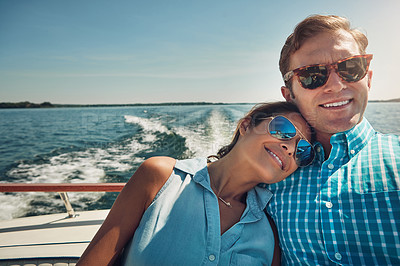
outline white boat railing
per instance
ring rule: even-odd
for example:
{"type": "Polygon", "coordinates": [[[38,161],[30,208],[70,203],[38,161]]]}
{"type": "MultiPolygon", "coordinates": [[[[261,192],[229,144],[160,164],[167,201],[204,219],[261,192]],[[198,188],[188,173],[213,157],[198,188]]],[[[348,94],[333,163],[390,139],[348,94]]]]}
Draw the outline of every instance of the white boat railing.
{"type": "Polygon", "coordinates": [[[0,183],[0,192],[57,192],[60,196],[63,201],[67,211],[69,218],[75,217],[75,211],[70,203],[69,198],[67,192],[120,192],[126,183],[0,183]]]}

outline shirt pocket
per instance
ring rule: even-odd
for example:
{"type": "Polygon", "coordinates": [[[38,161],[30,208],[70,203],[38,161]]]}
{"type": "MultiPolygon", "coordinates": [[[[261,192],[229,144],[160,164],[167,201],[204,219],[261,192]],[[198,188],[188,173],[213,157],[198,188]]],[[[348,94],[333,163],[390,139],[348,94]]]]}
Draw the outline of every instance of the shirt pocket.
{"type": "Polygon", "coordinates": [[[353,198],[353,206],[354,210],[352,215],[353,219],[351,219],[347,225],[346,232],[351,236],[352,232],[357,235],[358,239],[354,244],[358,246],[362,253],[365,261],[375,262],[374,265],[388,265],[388,258],[393,265],[399,265],[400,261],[400,250],[399,248],[400,240],[398,236],[400,232],[400,204],[400,190],[392,191],[376,192],[363,194],[353,198]]]}
{"type": "Polygon", "coordinates": [[[331,177],[333,180],[337,180],[341,183],[342,189],[347,190],[347,189],[352,190],[360,194],[365,194],[386,192],[399,191],[400,189],[400,180],[398,174],[393,171],[387,168],[385,172],[377,171],[371,171],[371,169],[367,167],[360,167],[362,168],[353,167],[351,170],[345,167],[336,173],[331,177]]]}
{"type": "Polygon", "coordinates": [[[400,182],[399,177],[397,172],[397,174],[393,171],[386,171],[385,174],[379,173],[374,173],[368,172],[363,174],[363,193],[367,193],[393,192],[398,191],[400,190],[400,182]]]}
{"type": "MultiPolygon", "coordinates": [[[[400,204],[400,190],[394,190],[392,191],[384,191],[376,192],[364,193],[360,195],[360,201],[363,205],[362,207],[367,213],[372,212],[380,213],[383,212],[389,212],[393,214],[400,213],[400,209],[398,207],[400,204]]],[[[400,220],[400,217],[396,217],[399,218],[400,220]]]]}
{"type": "Polygon", "coordinates": [[[400,165],[399,161],[395,162],[394,159],[387,154],[383,154],[378,158],[374,158],[370,160],[366,160],[365,156],[361,157],[354,161],[352,161],[338,171],[343,174],[344,181],[343,185],[346,184],[351,183],[351,188],[360,192],[361,194],[366,193],[377,193],[389,191],[389,192],[393,191],[400,190],[400,177],[397,169],[400,165]]]}
{"type": "Polygon", "coordinates": [[[266,262],[266,258],[259,258],[244,254],[240,254],[235,252],[233,252],[231,258],[230,265],[236,266],[245,266],[249,265],[250,266],[269,265],[271,265],[266,262]]]}

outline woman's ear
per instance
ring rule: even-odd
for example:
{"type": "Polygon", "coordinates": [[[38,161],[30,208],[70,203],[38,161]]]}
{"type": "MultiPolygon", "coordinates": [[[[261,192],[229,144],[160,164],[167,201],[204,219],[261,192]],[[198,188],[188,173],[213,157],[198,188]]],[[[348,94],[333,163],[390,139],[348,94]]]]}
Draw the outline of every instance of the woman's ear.
{"type": "Polygon", "coordinates": [[[245,117],[247,118],[244,118],[240,124],[240,126],[239,131],[240,135],[245,135],[248,130],[250,126],[251,118],[249,117],[245,117]]]}

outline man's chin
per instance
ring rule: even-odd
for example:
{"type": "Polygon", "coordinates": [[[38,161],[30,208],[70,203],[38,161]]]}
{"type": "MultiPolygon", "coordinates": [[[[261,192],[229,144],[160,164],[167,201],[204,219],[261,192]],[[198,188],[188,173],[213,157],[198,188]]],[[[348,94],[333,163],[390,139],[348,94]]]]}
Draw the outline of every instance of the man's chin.
{"type": "Polygon", "coordinates": [[[361,122],[362,118],[360,119],[356,119],[352,118],[354,119],[346,120],[342,119],[331,121],[325,124],[324,128],[319,127],[321,126],[316,125],[315,128],[318,134],[319,130],[320,131],[328,133],[328,132],[332,135],[340,132],[344,132],[349,130],[351,129],[359,123],[361,122]]]}

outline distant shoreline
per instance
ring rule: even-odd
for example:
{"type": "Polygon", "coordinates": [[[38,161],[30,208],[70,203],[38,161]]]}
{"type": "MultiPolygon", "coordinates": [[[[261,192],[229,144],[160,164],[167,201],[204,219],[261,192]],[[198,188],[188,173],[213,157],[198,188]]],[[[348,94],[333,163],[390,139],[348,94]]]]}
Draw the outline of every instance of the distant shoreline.
{"type": "MultiPolygon", "coordinates": [[[[44,102],[39,104],[26,101],[22,102],[0,102],[0,109],[23,108],[60,108],[83,107],[124,107],[147,106],[175,106],[198,105],[240,105],[255,104],[253,103],[224,103],[202,102],[176,102],[154,103],[145,103],[123,104],[53,104],[49,102],[44,102]]],[[[381,103],[385,103],[400,102],[400,97],[395,99],[385,100],[374,100],[368,101],[374,103],[375,102],[381,103]]]]}
{"type": "Polygon", "coordinates": [[[124,107],[147,106],[174,106],[197,105],[228,105],[235,104],[240,105],[251,104],[253,103],[224,103],[202,102],[176,102],[154,103],[146,103],[124,104],[53,104],[49,102],[45,102],[40,104],[33,103],[25,101],[26,102],[18,102],[14,103],[10,102],[0,102],[0,109],[23,108],[62,108],[85,107],[124,107]]]}

